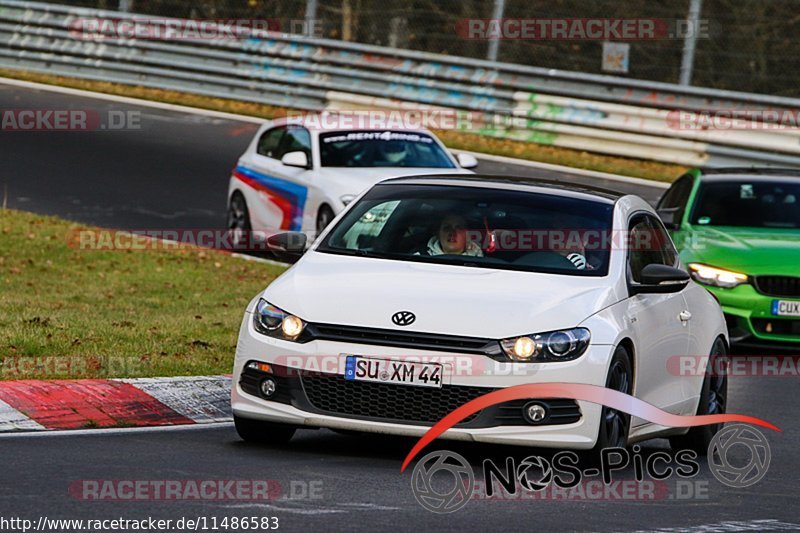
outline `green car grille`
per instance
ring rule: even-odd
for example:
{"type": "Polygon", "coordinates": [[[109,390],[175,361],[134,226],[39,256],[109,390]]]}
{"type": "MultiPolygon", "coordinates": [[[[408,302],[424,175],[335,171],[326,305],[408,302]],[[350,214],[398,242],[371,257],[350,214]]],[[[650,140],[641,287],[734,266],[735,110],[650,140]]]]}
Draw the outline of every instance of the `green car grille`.
{"type": "Polygon", "coordinates": [[[800,297],[800,277],[780,276],[757,276],[753,278],[753,285],[759,293],[769,296],[780,297],[786,297],[793,298],[800,297]]]}

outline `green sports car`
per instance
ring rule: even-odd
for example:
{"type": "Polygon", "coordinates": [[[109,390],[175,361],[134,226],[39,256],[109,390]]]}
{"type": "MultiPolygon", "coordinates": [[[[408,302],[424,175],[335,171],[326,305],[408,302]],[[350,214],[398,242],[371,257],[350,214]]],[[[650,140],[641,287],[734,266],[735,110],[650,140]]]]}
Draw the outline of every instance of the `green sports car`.
{"type": "Polygon", "coordinates": [[[800,352],[800,170],[767,169],[722,168],[690,171],[673,183],[657,204],[658,213],[668,228],[693,279],[707,288],[719,301],[725,314],[732,343],[742,346],[765,347],[788,347],[800,352]]]}

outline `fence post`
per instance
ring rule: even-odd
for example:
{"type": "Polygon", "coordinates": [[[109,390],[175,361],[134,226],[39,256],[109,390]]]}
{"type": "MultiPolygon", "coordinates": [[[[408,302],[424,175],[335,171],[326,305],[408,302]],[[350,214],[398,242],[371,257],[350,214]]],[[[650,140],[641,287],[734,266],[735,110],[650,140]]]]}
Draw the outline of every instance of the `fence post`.
{"type": "Polygon", "coordinates": [[[315,22],[317,10],[318,0],[307,0],[304,18],[304,31],[306,36],[313,37],[314,35],[315,22]]]}
{"type": "MultiPolygon", "coordinates": [[[[492,38],[489,43],[487,55],[487,60],[495,62],[497,59],[499,47],[499,38],[492,38]]],[[[497,20],[503,17],[505,5],[505,0],[494,0],[494,6],[492,16],[493,19],[497,20]]]]}
{"type": "Polygon", "coordinates": [[[680,70],[680,77],[679,84],[685,86],[691,85],[691,81],[698,34],[699,20],[702,7],[702,0],[690,0],[689,11],[687,19],[689,23],[688,32],[684,39],[683,55],[680,70]]]}

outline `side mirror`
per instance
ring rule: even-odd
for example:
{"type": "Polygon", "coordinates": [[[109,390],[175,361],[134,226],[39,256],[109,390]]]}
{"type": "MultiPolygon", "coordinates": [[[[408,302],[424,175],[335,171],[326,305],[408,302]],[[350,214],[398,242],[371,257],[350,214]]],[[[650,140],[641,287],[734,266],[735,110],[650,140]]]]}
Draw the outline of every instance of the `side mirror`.
{"type": "Polygon", "coordinates": [[[643,268],[641,274],[641,283],[634,283],[630,284],[630,291],[631,295],[643,293],[659,293],[657,294],[680,292],[688,285],[690,278],[689,274],[684,270],[674,267],[658,264],[650,264],[643,268]]]}
{"type": "Polygon", "coordinates": [[[302,151],[293,151],[285,154],[281,159],[282,164],[288,166],[297,167],[307,169],[309,168],[309,162],[308,157],[306,153],[302,151]]]}
{"type": "Polygon", "coordinates": [[[679,208],[662,208],[657,210],[657,213],[666,228],[670,230],[679,230],[682,216],[682,213],[679,208]]]}
{"type": "Polygon", "coordinates": [[[465,153],[459,153],[455,155],[460,167],[467,169],[474,168],[478,166],[478,161],[473,155],[465,153]]]}
{"type": "Polygon", "coordinates": [[[305,233],[299,232],[288,232],[273,235],[267,238],[267,248],[281,261],[292,263],[297,262],[302,256],[305,251],[307,242],[307,237],[305,233]]]}

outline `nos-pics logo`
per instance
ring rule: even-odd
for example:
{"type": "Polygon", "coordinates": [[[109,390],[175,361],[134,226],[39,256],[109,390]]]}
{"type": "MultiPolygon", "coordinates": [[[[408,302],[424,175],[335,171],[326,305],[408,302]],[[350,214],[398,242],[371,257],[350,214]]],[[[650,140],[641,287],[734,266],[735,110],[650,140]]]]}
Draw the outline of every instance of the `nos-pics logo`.
{"type": "MultiPolygon", "coordinates": [[[[707,459],[710,471],[719,482],[734,488],[744,488],[759,482],[767,473],[771,457],[770,447],[764,435],[752,426],[738,424],[725,427],[715,435],[709,446],[707,459]],[[737,461],[737,452],[730,453],[737,448],[741,451],[746,448],[748,457],[747,461],[737,461]]],[[[473,496],[475,489],[475,475],[469,462],[457,453],[445,450],[428,453],[415,466],[412,473],[412,492],[419,503],[427,510],[438,513],[452,513],[464,507],[473,496]]],[[[541,491],[547,488],[556,478],[553,466],[548,460],[538,456],[531,456],[522,460],[514,468],[513,461],[507,462],[520,487],[528,491],[541,491]]],[[[609,470],[624,468],[630,463],[626,461],[607,465],[603,463],[603,476],[609,470]]],[[[570,468],[574,481],[570,484],[577,484],[583,473],[576,468],[570,468]]],[[[627,456],[628,452],[622,448],[608,449],[613,452],[606,459],[614,455],[627,456]]],[[[692,460],[695,467],[686,476],[695,476],[699,470],[699,465],[692,460]]],[[[573,461],[577,465],[577,455],[573,461]]]]}

